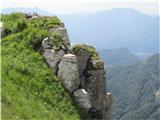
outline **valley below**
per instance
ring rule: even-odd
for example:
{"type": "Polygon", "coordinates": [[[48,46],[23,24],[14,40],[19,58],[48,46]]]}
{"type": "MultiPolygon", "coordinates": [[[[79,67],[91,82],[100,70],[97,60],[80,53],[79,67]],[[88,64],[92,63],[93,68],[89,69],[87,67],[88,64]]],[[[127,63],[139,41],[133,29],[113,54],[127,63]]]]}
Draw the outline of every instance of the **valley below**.
{"type": "Polygon", "coordinates": [[[112,92],[113,98],[113,108],[112,115],[113,119],[120,120],[127,120],[131,119],[140,120],[144,120],[148,119],[153,120],[158,120],[160,117],[159,110],[160,112],[160,101],[158,93],[159,93],[160,83],[160,76],[159,78],[160,70],[159,72],[160,64],[160,60],[159,58],[160,54],[155,54],[143,59],[144,60],[138,59],[138,57],[129,51],[128,50],[124,52],[124,49],[123,51],[119,49],[113,49],[112,51],[104,50],[100,50],[100,54],[103,61],[104,60],[106,64],[107,84],[108,91],[112,92]],[[131,57],[132,61],[129,61],[131,57]],[[116,61],[114,62],[113,59],[115,59],[116,61]],[[110,58],[114,58],[112,59],[108,59],[110,58]]]}

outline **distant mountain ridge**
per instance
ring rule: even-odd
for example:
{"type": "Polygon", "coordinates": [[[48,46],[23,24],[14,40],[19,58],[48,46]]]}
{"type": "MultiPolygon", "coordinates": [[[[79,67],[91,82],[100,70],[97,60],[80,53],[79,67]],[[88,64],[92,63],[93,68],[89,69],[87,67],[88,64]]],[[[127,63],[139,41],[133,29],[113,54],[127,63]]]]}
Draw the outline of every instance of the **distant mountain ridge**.
{"type": "Polygon", "coordinates": [[[141,60],[140,57],[134,54],[126,48],[119,48],[115,49],[99,49],[98,51],[99,53],[101,58],[107,66],[110,65],[126,65],[136,63],[136,62],[141,60]]]}
{"type": "Polygon", "coordinates": [[[65,23],[69,33],[71,41],[74,43],[79,43],[80,41],[83,43],[87,43],[95,46],[99,49],[107,48],[110,49],[123,47],[127,47],[129,49],[134,52],[151,53],[157,53],[159,50],[159,46],[158,48],[159,42],[158,43],[159,39],[158,37],[160,33],[158,29],[159,25],[159,16],[150,16],[142,13],[136,10],[127,8],[118,8],[108,11],[102,11],[94,13],[81,15],[59,15],[59,16],[65,23]]]}

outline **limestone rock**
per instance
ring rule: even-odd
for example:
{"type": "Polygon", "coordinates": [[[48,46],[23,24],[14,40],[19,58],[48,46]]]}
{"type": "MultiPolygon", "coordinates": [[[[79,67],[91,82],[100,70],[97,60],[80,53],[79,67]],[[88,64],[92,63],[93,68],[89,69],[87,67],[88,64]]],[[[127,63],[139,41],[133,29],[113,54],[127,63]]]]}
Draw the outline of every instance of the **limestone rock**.
{"type": "Polygon", "coordinates": [[[50,39],[49,41],[49,38],[45,38],[42,42],[42,48],[45,49],[51,49],[53,47],[53,43],[50,39]]]}
{"type": "Polygon", "coordinates": [[[59,61],[60,63],[62,56],[66,53],[62,50],[56,51],[48,49],[44,49],[43,57],[44,56],[46,60],[46,61],[49,65],[52,69],[53,67],[54,72],[57,73],[58,67],[59,61]]]}
{"type": "Polygon", "coordinates": [[[69,92],[73,92],[75,90],[79,88],[80,83],[78,71],[77,60],[76,56],[72,54],[65,54],[62,58],[62,59],[59,65],[58,66],[59,68],[58,75],[64,85],[69,92]]]}
{"type": "Polygon", "coordinates": [[[91,107],[91,102],[89,94],[83,89],[79,89],[77,90],[73,92],[75,93],[73,93],[76,98],[76,99],[81,107],[86,109],[90,109],[91,107]]]}
{"type": "Polygon", "coordinates": [[[90,55],[86,50],[82,49],[81,49],[77,52],[76,53],[78,64],[79,73],[81,76],[86,68],[87,63],[89,59],[90,55]]]}
{"type": "Polygon", "coordinates": [[[69,45],[70,45],[70,43],[69,38],[67,33],[67,29],[63,27],[59,27],[55,29],[54,32],[60,34],[60,35],[64,41],[65,42],[69,45]]]}

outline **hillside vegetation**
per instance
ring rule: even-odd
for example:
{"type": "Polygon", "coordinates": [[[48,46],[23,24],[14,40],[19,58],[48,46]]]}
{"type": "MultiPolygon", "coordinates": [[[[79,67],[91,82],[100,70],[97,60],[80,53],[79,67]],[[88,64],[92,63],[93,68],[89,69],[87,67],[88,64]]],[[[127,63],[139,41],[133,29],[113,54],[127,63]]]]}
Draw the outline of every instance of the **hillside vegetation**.
{"type": "Polygon", "coordinates": [[[3,37],[1,42],[2,68],[2,78],[1,82],[2,90],[2,119],[6,120],[10,119],[14,120],[25,119],[41,119],[63,120],[65,119],[70,120],[74,120],[82,118],[83,119],[88,117],[87,113],[78,107],[73,98],[71,98],[67,91],[63,88],[58,78],[54,75],[52,71],[46,63],[40,51],[41,51],[40,46],[42,41],[45,37],[50,36],[48,33],[48,29],[60,25],[60,20],[56,17],[39,17],[35,19],[26,19],[25,14],[17,13],[13,13],[8,15],[2,15],[3,28],[2,29],[2,35],[3,37]]]}
{"type": "Polygon", "coordinates": [[[121,66],[107,67],[107,71],[108,79],[107,85],[110,91],[112,92],[113,96],[113,119],[118,119],[127,120],[131,119],[132,120],[159,120],[160,118],[160,113],[159,115],[160,107],[159,91],[160,85],[160,69],[159,71],[160,65],[160,58],[159,60],[160,54],[156,54],[141,62],[134,64],[126,66],[121,66]]]}

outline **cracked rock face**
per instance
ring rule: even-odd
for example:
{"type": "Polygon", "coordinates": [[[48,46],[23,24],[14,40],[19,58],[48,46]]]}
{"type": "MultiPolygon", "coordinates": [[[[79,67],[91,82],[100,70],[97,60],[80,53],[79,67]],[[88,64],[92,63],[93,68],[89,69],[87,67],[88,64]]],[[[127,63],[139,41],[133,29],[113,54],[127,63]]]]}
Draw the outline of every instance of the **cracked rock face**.
{"type": "Polygon", "coordinates": [[[78,70],[77,63],[77,59],[75,55],[71,54],[65,54],[62,58],[62,59],[59,65],[58,64],[59,72],[58,70],[58,75],[60,79],[68,91],[69,90],[71,92],[72,92],[77,89],[79,88],[80,83],[78,70]]]}
{"type": "Polygon", "coordinates": [[[90,97],[88,93],[88,92],[85,91],[85,89],[79,89],[75,91],[73,92],[75,93],[73,93],[76,98],[76,100],[77,100],[79,105],[84,108],[86,109],[90,109],[91,107],[91,102],[90,97]]]}

